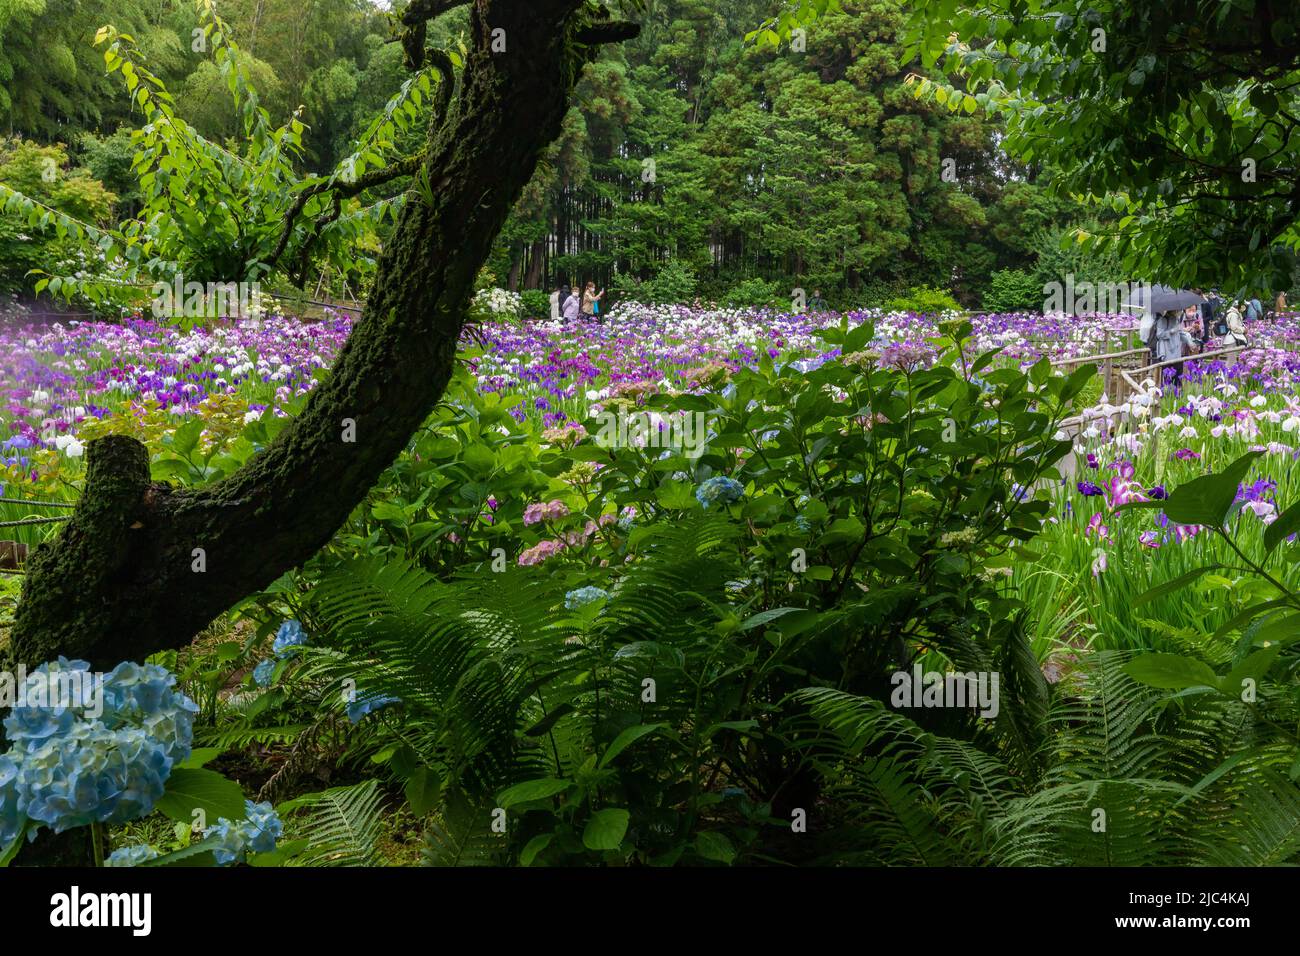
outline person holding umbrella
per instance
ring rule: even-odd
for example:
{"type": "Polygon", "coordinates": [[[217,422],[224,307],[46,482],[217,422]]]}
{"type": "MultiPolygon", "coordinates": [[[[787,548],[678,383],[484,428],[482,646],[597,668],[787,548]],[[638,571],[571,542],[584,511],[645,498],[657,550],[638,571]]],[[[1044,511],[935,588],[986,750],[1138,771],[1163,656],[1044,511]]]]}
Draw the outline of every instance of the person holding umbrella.
{"type": "MultiPolygon", "coordinates": [[[[1184,314],[1180,309],[1162,311],[1154,317],[1150,340],[1156,363],[1168,362],[1182,358],[1191,351],[1194,341],[1183,325],[1184,314]]],[[[1183,362],[1168,366],[1169,377],[1174,388],[1180,387],[1183,370],[1183,362]]]]}
{"type": "MultiPolygon", "coordinates": [[[[1141,289],[1138,300],[1146,312],[1139,326],[1139,335],[1150,351],[1155,364],[1180,359],[1192,349],[1193,339],[1183,326],[1184,311],[1205,301],[1203,296],[1188,290],[1176,290],[1160,284],[1141,289]]],[[[1183,363],[1170,365],[1170,377],[1175,388],[1181,385],[1183,363]]]]}

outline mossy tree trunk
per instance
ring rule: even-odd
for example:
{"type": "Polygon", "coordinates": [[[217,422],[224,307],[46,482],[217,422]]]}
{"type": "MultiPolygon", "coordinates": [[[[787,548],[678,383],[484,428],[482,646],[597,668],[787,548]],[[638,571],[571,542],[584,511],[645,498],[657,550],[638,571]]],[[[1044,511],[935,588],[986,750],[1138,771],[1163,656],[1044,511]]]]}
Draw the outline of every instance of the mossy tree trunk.
{"type": "MultiPolygon", "coordinates": [[[[475,279],[503,223],[546,147],[558,136],[578,74],[600,45],[634,36],[636,27],[611,21],[581,0],[472,0],[470,53],[447,115],[434,118],[420,175],[432,196],[413,188],[380,259],[366,308],[327,379],[312,392],[303,411],[273,444],[230,478],[203,490],[182,490],[150,481],[146,449],[132,438],[114,437],[93,441],[87,447],[87,481],[82,499],[59,538],[33,553],[13,630],[10,656],[31,665],[62,655],[88,660],[99,669],[184,644],[230,606],[307,559],[327,542],[423,423],[449,381],[475,279]]],[[[424,18],[463,4],[467,0],[413,0],[404,17],[422,46],[424,18]]]]}

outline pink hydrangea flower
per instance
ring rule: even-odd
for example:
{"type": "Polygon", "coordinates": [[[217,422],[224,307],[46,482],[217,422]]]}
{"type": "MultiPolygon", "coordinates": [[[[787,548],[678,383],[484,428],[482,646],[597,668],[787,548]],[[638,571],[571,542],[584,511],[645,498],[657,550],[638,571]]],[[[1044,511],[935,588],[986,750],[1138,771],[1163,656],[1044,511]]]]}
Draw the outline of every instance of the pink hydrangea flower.
{"type": "Polygon", "coordinates": [[[546,540],[521,553],[518,559],[518,564],[522,566],[531,566],[539,564],[565,549],[565,543],[558,540],[546,540]]]}

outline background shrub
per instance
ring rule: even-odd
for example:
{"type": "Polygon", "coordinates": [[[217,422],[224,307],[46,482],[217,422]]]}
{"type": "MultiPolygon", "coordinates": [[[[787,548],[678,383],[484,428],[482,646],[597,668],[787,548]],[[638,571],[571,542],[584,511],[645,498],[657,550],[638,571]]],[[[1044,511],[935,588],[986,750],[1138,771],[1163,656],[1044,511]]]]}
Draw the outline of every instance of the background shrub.
{"type": "Polygon", "coordinates": [[[1042,285],[1035,276],[1017,268],[995,271],[991,276],[989,289],[982,298],[982,303],[985,310],[991,312],[1010,312],[1041,308],[1043,299],[1042,285]]]}
{"type": "Polygon", "coordinates": [[[920,314],[935,314],[947,311],[958,311],[961,307],[948,292],[925,286],[912,287],[906,296],[893,299],[885,304],[886,309],[896,311],[908,311],[920,314]]]}

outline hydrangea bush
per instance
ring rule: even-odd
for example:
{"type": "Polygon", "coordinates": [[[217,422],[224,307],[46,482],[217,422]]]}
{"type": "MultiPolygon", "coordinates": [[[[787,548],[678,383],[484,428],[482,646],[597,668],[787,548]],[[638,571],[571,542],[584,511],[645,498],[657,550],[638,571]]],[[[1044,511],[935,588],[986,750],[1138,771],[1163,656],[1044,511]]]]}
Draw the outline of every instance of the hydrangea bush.
{"type": "Polygon", "coordinates": [[[193,718],[198,706],[175,687],[177,678],[163,667],[123,662],[100,681],[93,678],[88,662],[62,659],[41,666],[28,675],[20,699],[34,699],[64,672],[81,672],[87,679],[66,686],[80,688],[75,698],[37,706],[21,704],[3,722],[10,750],[0,761],[0,844],[8,846],[25,830],[32,840],[42,825],[57,833],[94,823],[120,823],[146,816],[162,796],[172,768],[190,757],[193,718]]]}

